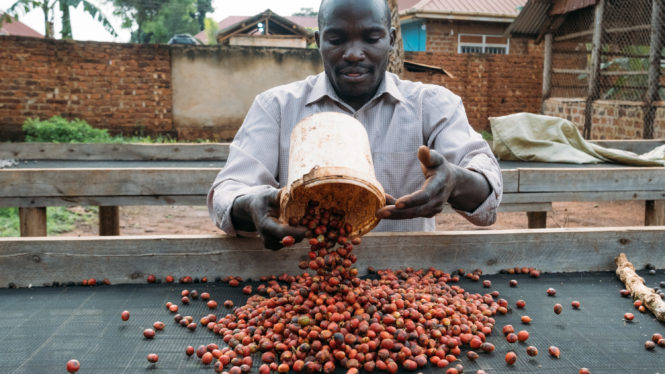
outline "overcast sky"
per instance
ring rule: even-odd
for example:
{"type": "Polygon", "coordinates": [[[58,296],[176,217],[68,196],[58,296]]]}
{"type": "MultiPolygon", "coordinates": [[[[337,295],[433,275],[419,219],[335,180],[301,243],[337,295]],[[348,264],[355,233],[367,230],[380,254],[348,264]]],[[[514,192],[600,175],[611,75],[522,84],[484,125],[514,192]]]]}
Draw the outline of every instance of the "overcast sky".
{"type": "MultiPolygon", "coordinates": [[[[207,15],[217,21],[232,15],[241,15],[252,16],[269,8],[278,14],[286,16],[298,11],[302,8],[312,8],[317,10],[321,0],[213,0],[214,13],[207,15]]],[[[73,37],[77,40],[86,40],[105,41],[128,42],[130,35],[130,30],[120,28],[120,20],[112,15],[113,7],[105,4],[106,0],[88,0],[102,8],[106,17],[110,19],[119,36],[115,38],[105,31],[103,27],[82,10],[82,5],[71,12],[72,20],[73,37]]],[[[42,34],[44,33],[44,17],[41,9],[36,9],[23,16],[19,16],[19,20],[42,34]]],[[[15,0],[0,0],[0,10],[5,10],[17,1],[15,0]]],[[[60,25],[56,24],[55,29],[57,36],[60,31],[60,25]]]]}

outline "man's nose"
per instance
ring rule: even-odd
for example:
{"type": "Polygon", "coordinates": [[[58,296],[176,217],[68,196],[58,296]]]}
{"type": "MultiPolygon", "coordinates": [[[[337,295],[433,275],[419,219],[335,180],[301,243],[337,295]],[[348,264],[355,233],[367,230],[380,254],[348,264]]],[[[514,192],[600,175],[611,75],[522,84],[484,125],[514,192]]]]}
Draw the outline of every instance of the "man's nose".
{"type": "Polygon", "coordinates": [[[360,61],[364,59],[365,55],[364,50],[360,44],[361,43],[350,43],[349,47],[346,49],[343,58],[348,61],[360,61]]]}

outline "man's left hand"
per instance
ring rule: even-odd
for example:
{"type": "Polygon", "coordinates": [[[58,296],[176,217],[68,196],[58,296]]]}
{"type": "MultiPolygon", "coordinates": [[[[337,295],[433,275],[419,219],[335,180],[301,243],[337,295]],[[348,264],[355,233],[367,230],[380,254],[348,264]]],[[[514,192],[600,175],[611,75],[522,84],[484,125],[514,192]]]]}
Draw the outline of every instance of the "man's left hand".
{"type": "Polygon", "coordinates": [[[430,150],[427,146],[421,146],[418,150],[418,158],[421,163],[421,167],[426,179],[421,189],[412,193],[396,199],[388,194],[386,194],[386,206],[378,210],[376,216],[382,219],[404,219],[420,217],[432,217],[442,211],[444,205],[448,200],[456,185],[457,177],[457,167],[446,160],[441,154],[434,150],[430,150]]]}

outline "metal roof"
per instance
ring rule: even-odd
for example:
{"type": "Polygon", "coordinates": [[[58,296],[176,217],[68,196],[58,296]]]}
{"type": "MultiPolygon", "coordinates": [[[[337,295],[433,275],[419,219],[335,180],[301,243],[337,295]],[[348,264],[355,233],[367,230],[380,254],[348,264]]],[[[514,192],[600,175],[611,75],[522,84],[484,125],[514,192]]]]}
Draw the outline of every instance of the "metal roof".
{"type": "Polygon", "coordinates": [[[2,22],[2,25],[0,25],[0,35],[8,35],[23,36],[32,37],[43,38],[43,35],[31,28],[25,24],[12,17],[5,16],[4,12],[0,11],[0,17],[8,18],[12,21],[8,22],[2,22]]]}
{"type": "Polygon", "coordinates": [[[481,17],[500,18],[506,18],[511,19],[516,17],[520,12],[521,8],[528,0],[422,0],[418,1],[412,0],[399,0],[400,16],[405,16],[414,14],[421,18],[430,18],[427,16],[444,15],[473,15],[481,17]]]}
{"type": "Polygon", "coordinates": [[[534,37],[534,38],[538,36],[543,26],[548,22],[549,18],[548,12],[553,2],[549,0],[529,0],[524,7],[521,12],[508,28],[506,32],[507,34],[519,36],[534,37]]]}

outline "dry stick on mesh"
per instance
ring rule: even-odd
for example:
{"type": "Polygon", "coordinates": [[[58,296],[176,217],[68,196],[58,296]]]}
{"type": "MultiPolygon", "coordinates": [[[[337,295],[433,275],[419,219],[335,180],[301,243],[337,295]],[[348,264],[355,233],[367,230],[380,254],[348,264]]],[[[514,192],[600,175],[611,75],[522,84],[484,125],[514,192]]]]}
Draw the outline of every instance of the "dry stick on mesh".
{"type": "Polygon", "coordinates": [[[628,260],[624,253],[620,253],[615,259],[615,263],[617,266],[616,274],[625,285],[627,290],[629,290],[633,298],[641,300],[643,304],[647,308],[653,313],[658,320],[665,321],[665,303],[658,294],[655,293],[652,288],[646,286],[644,279],[637,274],[633,265],[628,260]]]}

